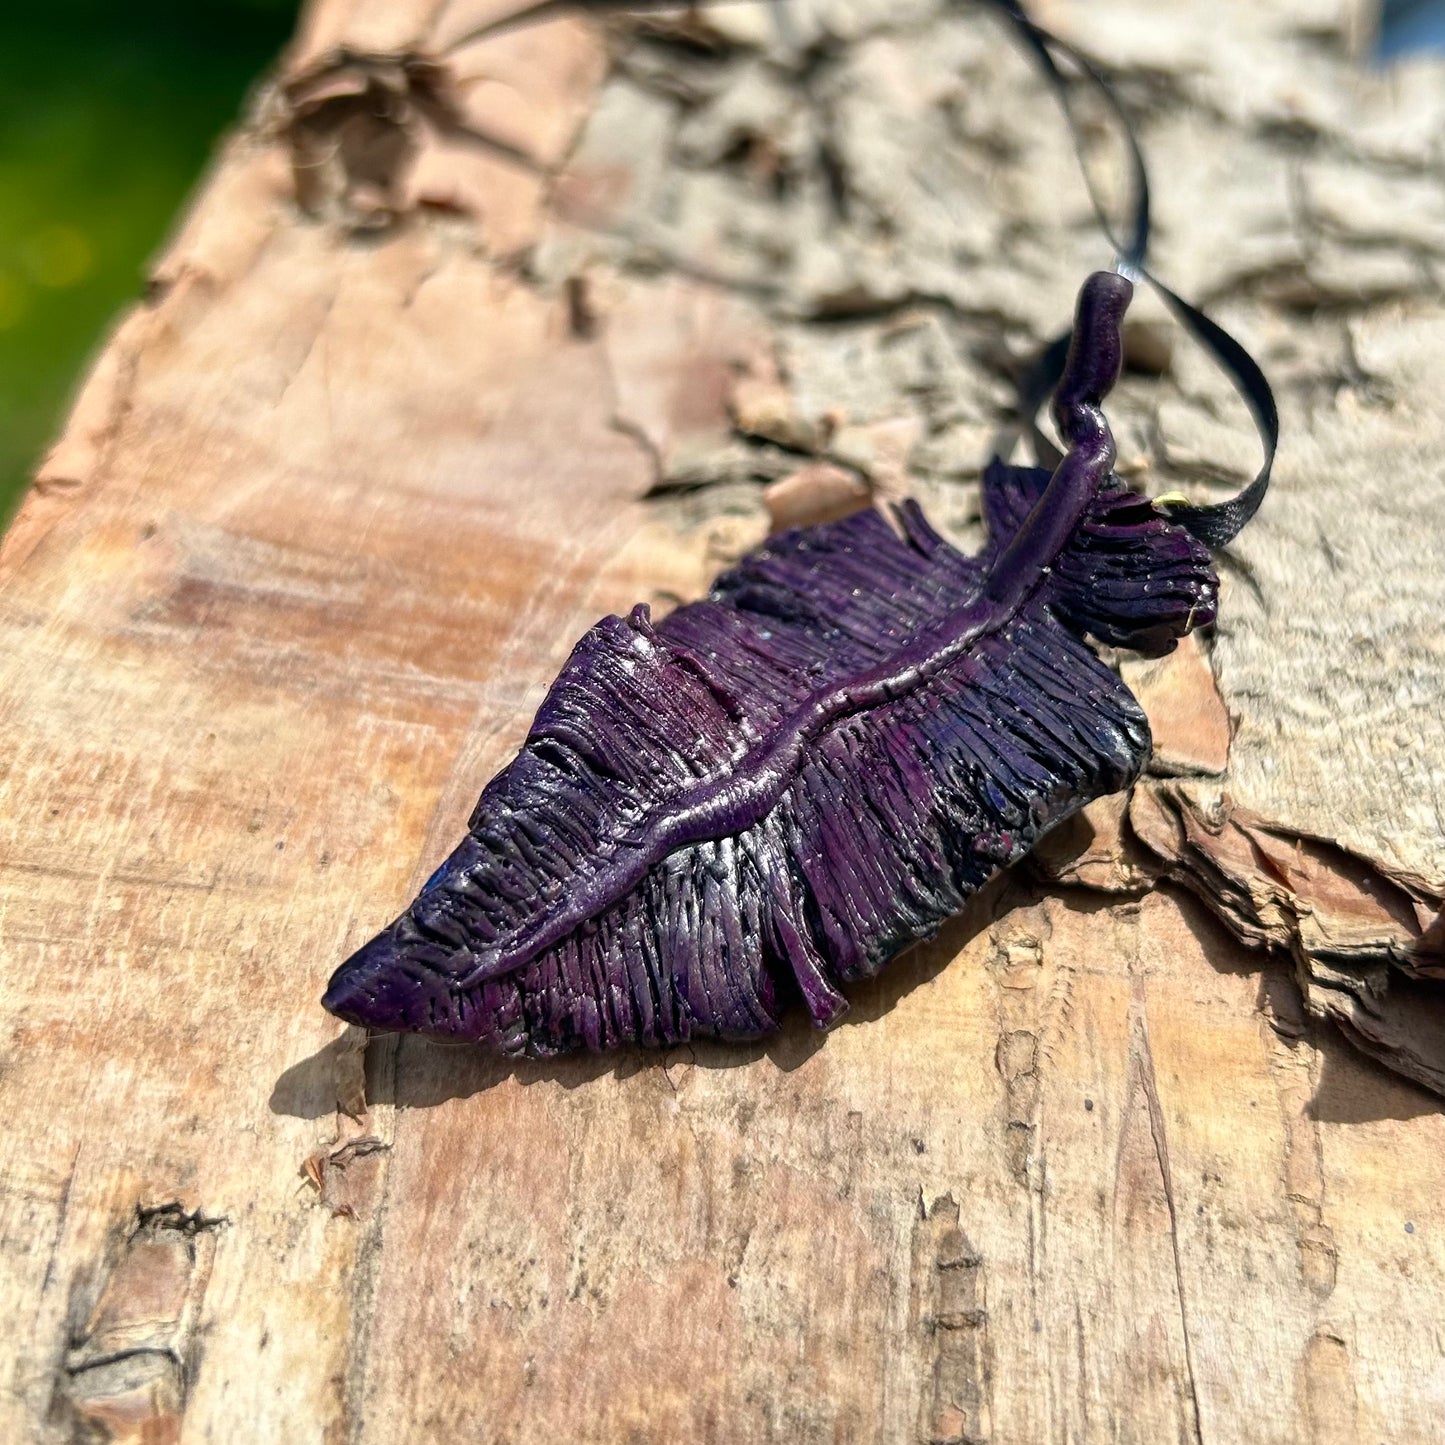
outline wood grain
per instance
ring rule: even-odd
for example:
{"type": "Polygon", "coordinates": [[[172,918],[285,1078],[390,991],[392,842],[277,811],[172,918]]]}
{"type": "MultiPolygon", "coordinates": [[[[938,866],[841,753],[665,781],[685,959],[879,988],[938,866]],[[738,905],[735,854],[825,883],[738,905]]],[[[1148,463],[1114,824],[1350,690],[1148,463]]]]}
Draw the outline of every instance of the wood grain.
{"type": "MultiPolygon", "coordinates": [[[[851,2],[792,9],[788,34],[748,8],[608,24],[572,17],[449,51],[498,4],[317,0],[273,83],[225,149],[155,270],[149,297],[118,324],[0,551],[0,1020],[0,1296],[7,1308],[0,1438],[31,1441],[1066,1441],[1433,1442],[1445,1404],[1445,1136],[1437,1080],[1442,685],[1435,482],[1444,246],[1431,177],[1445,132],[1438,66],[1379,81],[1357,74],[1333,6],[1057,1],[1046,15],[1120,70],[1159,163],[1162,266],[1259,346],[1280,386],[1288,442],[1277,494],[1233,557],[1214,646],[1131,674],[1159,724],[1158,771],[853,997],[847,1021],[825,1038],[796,1023],[769,1046],[507,1066],[478,1052],[343,1032],[315,1002],[330,968],[402,904],[454,841],[482,783],[508,757],[571,642],[602,612],[690,597],[771,523],[908,489],[963,543],[977,538],[976,473],[1007,410],[1011,372],[1065,316],[1077,277],[1106,260],[1044,93],[995,25],[972,10],[851,2]]],[[[1140,333],[1119,409],[1124,465],[1160,489],[1238,473],[1236,412],[1202,365],[1159,329],[1140,333]]]]}

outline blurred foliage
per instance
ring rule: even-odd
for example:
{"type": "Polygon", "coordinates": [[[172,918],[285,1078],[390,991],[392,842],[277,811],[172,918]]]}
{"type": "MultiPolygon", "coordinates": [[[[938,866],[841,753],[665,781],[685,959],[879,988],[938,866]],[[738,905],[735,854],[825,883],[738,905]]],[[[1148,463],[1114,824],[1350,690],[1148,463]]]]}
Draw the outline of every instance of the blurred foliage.
{"type": "Polygon", "coordinates": [[[118,310],[142,293],[145,261],[162,241],[220,134],[235,118],[247,90],[275,56],[293,27],[297,0],[54,0],[37,4],[0,4],[0,517],[8,515],[45,445],[59,426],[69,394],[118,310]]]}

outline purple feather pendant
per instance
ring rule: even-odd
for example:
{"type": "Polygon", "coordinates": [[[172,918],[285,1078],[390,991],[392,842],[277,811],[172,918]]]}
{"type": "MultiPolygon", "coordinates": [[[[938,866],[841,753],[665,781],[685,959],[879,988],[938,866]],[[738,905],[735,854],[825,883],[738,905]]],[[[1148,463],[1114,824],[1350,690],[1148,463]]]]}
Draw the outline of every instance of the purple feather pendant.
{"type": "Polygon", "coordinates": [[[1070,449],[1053,472],[993,462],[983,481],[988,547],[966,558],[934,532],[914,503],[895,510],[896,529],[875,511],[777,536],[718,579],[709,595],[652,625],[645,607],[602,621],[581,640],[543,703],[521,752],[483,791],[465,838],[403,915],[338,969],[322,1002],[339,1017],[366,1026],[479,1041],[514,1056],[767,1035],[795,1001],[822,1027],[846,1010],[842,985],[871,976],[908,945],[932,935],[983,884],[1086,802],[1130,785],[1148,758],[1151,738],[1140,707],[1086,638],[1158,656],[1215,615],[1217,581],[1206,546],[1113,474],[1114,442],[1099,405],[1121,369],[1120,325],[1133,288],[1121,275],[1100,272],[1086,282],[1053,415],[1070,449]]]}

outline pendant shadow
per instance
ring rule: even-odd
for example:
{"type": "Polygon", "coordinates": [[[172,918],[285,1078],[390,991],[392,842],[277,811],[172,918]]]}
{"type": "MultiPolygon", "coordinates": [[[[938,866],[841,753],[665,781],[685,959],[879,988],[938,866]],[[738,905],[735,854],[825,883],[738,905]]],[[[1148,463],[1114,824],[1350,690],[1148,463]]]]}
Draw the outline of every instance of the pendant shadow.
{"type": "MultiPolygon", "coordinates": [[[[363,1055],[367,1101],[421,1109],[483,1093],[509,1078],[525,1088],[542,1082],[572,1090],[609,1075],[620,1080],[653,1069],[665,1076],[680,1063],[711,1069],[738,1068],[765,1058],[784,1073],[799,1068],[826,1044],[832,1032],[876,1021],[892,1011],[903,998],[938,975],[976,937],[1012,909],[1051,897],[1072,911],[1093,915],[1118,907],[1121,899],[1106,893],[1041,884],[1022,869],[995,878],[931,939],[906,950],[873,979],[849,989],[850,1009],[831,1030],[813,1029],[799,1007],[790,1008],[778,1033],[753,1042],[694,1041],[663,1050],[627,1049],[605,1054],[574,1054],[546,1060],[510,1059],[477,1046],[406,1035],[365,1035],[352,1026],[319,1050],[287,1068],[277,1079],[269,1102],[273,1113],[312,1120],[334,1114],[341,1099],[354,1095],[358,1052],[363,1055]]],[[[1291,959],[1246,948],[1191,892],[1167,883],[1160,886],[1176,903],[1209,964],[1221,974],[1258,976],[1257,1007],[1272,1020],[1285,1048],[1310,1047],[1320,1055],[1320,1068],[1308,1115],[1316,1121],[1347,1124],[1409,1119],[1445,1110],[1445,1101],[1371,1058],[1333,1025],[1305,1015],[1291,959]]],[[[1445,991],[1401,979],[1402,995],[1428,994],[1430,1006],[1445,1015],[1445,991]]]]}
{"type": "Polygon", "coordinates": [[[750,1042],[693,1041],[665,1049],[631,1048],[605,1054],[573,1054],[545,1060],[511,1059],[481,1047],[409,1035],[374,1035],[367,1039],[353,1026],[308,1057],[288,1067],[277,1079],[268,1104],[273,1113],[312,1120],[333,1114],[347,1091],[338,1085],[348,1072],[354,1076],[356,1054],[364,1048],[367,1101],[393,1103],[400,1108],[424,1108],[483,1093],[510,1077],[524,1087],[547,1082],[573,1090],[608,1075],[623,1080],[649,1069],[665,1073],[681,1061],[700,1068],[736,1068],[767,1058],[782,1072],[791,1072],[812,1057],[836,1030],[872,1022],[892,1010],[902,998],[940,973],[970,941],[1014,905],[1034,900],[1038,893],[1022,875],[1006,873],[979,890],[962,913],[946,922],[935,937],[905,950],[876,977],[849,990],[850,1010],[829,1030],[813,1028],[799,1006],[791,1006],[778,1033],[750,1042]]]}

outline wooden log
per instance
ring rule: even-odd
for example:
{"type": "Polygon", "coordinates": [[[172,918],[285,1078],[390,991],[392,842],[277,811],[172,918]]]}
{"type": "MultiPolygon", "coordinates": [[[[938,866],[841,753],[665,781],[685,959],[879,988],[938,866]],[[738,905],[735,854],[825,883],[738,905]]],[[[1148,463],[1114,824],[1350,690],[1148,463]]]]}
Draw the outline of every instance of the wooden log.
{"type": "MultiPolygon", "coordinates": [[[[749,6],[609,23],[569,13],[477,40],[506,0],[321,0],[98,360],[0,553],[0,711],[5,729],[0,998],[0,1297],[7,1307],[3,1439],[253,1441],[1434,1441],[1445,1405],[1441,950],[1444,659],[1436,635],[1445,567],[1435,499],[1445,222],[1434,179],[1445,108],[1438,66],[1362,75],[1329,5],[1057,0],[1039,12],[1116,70],[1157,166],[1161,270],[1256,345],[1280,389],[1287,439],[1276,495],[1230,555],[1217,635],[1163,664],[1122,663],[1156,724],[1156,763],[1131,798],[1105,802],[871,985],[827,1037],[797,1022],[766,1046],[528,1064],[341,1029],[316,1004],[329,969],[404,903],[451,845],[575,639],[600,613],[687,598],[770,527],[909,491],[961,542],[977,541],[977,478],[1021,362],[1064,320],[1078,278],[1106,261],[1055,112],[1000,26],[975,9],[850,0],[774,14],[749,6]]],[[[1158,317],[1141,310],[1117,413],[1130,475],[1208,497],[1250,465],[1241,410],[1158,317]]]]}

